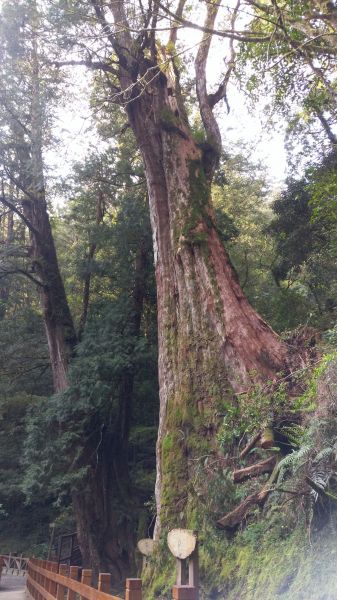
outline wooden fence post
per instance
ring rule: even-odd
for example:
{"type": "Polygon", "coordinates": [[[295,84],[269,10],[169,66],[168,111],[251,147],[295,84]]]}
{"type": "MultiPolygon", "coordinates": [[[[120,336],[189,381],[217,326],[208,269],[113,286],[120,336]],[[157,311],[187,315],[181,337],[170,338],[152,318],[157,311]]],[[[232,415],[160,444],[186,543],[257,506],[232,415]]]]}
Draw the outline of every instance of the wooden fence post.
{"type": "MultiPolygon", "coordinates": [[[[47,588],[47,579],[45,575],[41,576],[41,584],[45,591],[47,588]]],[[[47,562],[46,560],[42,560],[41,563],[41,568],[46,569],[47,567],[47,562]]]]}
{"type": "MultiPolygon", "coordinates": [[[[53,581],[50,581],[50,592],[52,596],[56,597],[57,589],[57,583],[53,581]]],[[[51,562],[50,567],[50,571],[53,573],[57,573],[58,569],[58,566],[56,562],[51,562]]]]}
{"type": "Polygon", "coordinates": [[[99,573],[98,590],[104,592],[109,593],[110,591],[111,581],[111,577],[110,573],[99,573]]]}
{"type": "Polygon", "coordinates": [[[178,586],[180,585],[178,585],[173,587],[173,597],[172,595],[173,600],[196,600],[196,595],[197,591],[195,587],[187,585],[178,586]]]}
{"type": "Polygon", "coordinates": [[[195,600],[199,600],[199,562],[198,541],[197,541],[195,550],[192,554],[189,559],[189,571],[188,584],[196,589],[195,600]]]}
{"type": "Polygon", "coordinates": [[[127,579],[126,582],[125,600],[142,600],[142,583],[141,579],[127,579]]]}
{"type": "MultiPolygon", "coordinates": [[[[46,580],[46,591],[51,592],[51,582],[47,575],[46,580]]],[[[45,567],[49,574],[50,571],[51,573],[52,563],[52,562],[48,560],[46,562],[46,567],[45,567]]]]}
{"type": "MultiPolygon", "coordinates": [[[[42,579],[43,579],[41,574],[39,573],[38,572],[36,579],[38,584],[41,585],[42,585],[42,579]]],[[[43,600],[43,597],[41,593],[39,592],[37,592],[37,600],[43,600]]],[[[38,559],[36,561],[37,566],[40,567],[41,567],[42,563],[42,561],[38,559]]]]}
{"type": "MultiPolygon", "coordinates": [[[[91,586],[92,582],[92,570],[90,569],[83,569],[82,571],[81,582],[86,585],[91,586]]],[[[86,598],[82,596],[80,596],[80,600],[86,600],[86,598]]]]}
{"type": "MultiPolygon", "coordinates": [[[[64,600],[65,590],[66,592],[66,588],[67,587],[62,584],[58,583],[57,586],[57,594],[56,596],[57,600],[64,600]]],[[[60,564],[59,567],[59,574],[65,577],[67,576],[68,572],[68,568],[66,564],[60,564]]]]}
{"type": "MultiPolygon", "coordinates": [[[[75,566],[71,566],[70,568],[70,572],[69,574],[70,578],[77,581],[78,580],[79,568],[75,566]]],[[[76,600],[76,592],[72,591],[73,590],[68,590],[68,593],[67,600],[76,600]]]]}

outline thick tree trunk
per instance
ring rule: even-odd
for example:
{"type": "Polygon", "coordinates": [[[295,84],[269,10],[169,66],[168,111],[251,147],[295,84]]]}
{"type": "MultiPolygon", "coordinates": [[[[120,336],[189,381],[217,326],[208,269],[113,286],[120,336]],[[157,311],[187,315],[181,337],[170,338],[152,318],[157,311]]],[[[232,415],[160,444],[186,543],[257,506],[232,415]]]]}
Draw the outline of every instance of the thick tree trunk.
{"type": "Polygon", "coordinates": [[[234,394],[249,389],[252,382],[263,379],[275,379],[277,372],[284,368],[286,360],[286,349],[278,337],[251,307],[241,288],[218,234],[210,198],[209,154],[212,150],[207,144],[204,150],[195,142],[168,85],[166,77],[161,73],[144,94],[128,104],[129,119],[143,155],[148,186],[155,258],[158,304],[160,419],[157,449],[157,472],[156,495],[158,514],[156,530],[158,536],[161,522],[163,527],[188,525],[193,495],[191,466],[199,455],[211,452],[216,448],[216,434],[219,423],[218,415],[234,394]]]}
{"type": "MultiPolygon", "coordinates": [[[[93,440],[92,432],[97,428],[97,423],[93,423],[88,436],[91,441],[86,447],[79,466],[88,467],[88,476],[85,482],[85,488],[73,493],[73,504],[77,522],[78,534],[84,565],[94,569],[96,574],[100,571],[106,571],[112,574],[114,585],[124,582],[125,578],[135,572],[135,556],[134,551],[136,543],[137,521],[139,514],[139,500],[133,492],[129,474],[129,435],[134,389],[134,369],[126,369],[119,386],[117,415],[112,413],[110,426],[102,428],[93,440]]],[[[130,336],[130,353],[132,354],[140,332],[147,273],[148,252],[145,243],[140,243],[135,262],[135,276],[128,319],[125,328],[125,335],[130,336]]],[[[111,411],[117,410],[112,406],[111,411]]]]}
{"type": "Polygon", "coordinates": [[[126,425],[129,421],[130,404],[132,395],[132,374],[129,380],[125,380],[120,396],[120,417],[115,428],[108,430],[103,427],[92,446],[87,445],[82,464],[88,468],[84,488],[73,493],[72,498],[77,524],[77,532],[83,560],[83,566],[92,568],[96,574],[100,572],[111,572],[114,585],[124,582],[125,577],[134,572],[134,559],[135,533],[137,526],[135,515],[135,505],[129,480],[128,459],[128,433],[126,425]]]}

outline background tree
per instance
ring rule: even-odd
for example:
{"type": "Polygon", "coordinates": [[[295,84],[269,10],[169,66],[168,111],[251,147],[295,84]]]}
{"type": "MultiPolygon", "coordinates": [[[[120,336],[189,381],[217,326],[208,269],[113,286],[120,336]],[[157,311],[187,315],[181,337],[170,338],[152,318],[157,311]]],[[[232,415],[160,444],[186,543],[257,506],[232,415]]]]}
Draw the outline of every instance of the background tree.
{"type": "Polygon", "coordinates": [[[2,166],[7,182],[3,182],[1,201],[4,207],[13,211],[21,218],[29,233],[29,241],[25,250],[28,266],[20,271],[30,278],[38,287],[47,337],[55,391],[60,391],[66,387],[68,363],[76,341],[76,336],[59,268],[47,207],[42,151],[48,131],[47,125],[55,88],[50,80],[50,72],[41,73],[40,64],[41,58],[38,43],[38,32],[41,25],[37,3],[33,0],[18,3],[14,11],[12,4],[5,2],[2,6],[1,41],[3,59],[1,69],[2,86],[1,99],[1,158],[2,166]]]}
{"type": "Polygon", "coordinates": [[[98,571],[103,569],[112,572],[115,586],[124,585],[125,575],[135,572],[135,547],[137,532],[144,535],[150,522],[143,502],[149,501],[153,493],[154,453],[158,403],[157,396],[155,304],[150,225],[141,166],[137,160],[125,170],[124,158],[134,153],[133,140],[128,135],[101,155],[90,156],[82,165],[77,165],[73,183],[68,189],[71,199],[57,228],[60,260],[65,266],[65,282],[74,314],[83,326],[83,283],[85,303],[90,298],[83,335],[70,369],[68,390],[32,415],[26,454],[29,464],[26,486],[29,495],[51,493],[73,508],[84,563],[98,571]],[[48,458],[42,470],[36,459],[44,443],[40,433],[47,428],[50,433],[45,452],[48,458]],[[97,219],[97,197],[101,208],[99,223],[97,219]],[[62,462],[56,456],[64,456],[62,462]]]}
{"type": "Polygon", "coordinates": [[[310,157],[317,157],[317,150],[328,153],[337,142],[335,130],[337,117],[336,104],[336,84],[334,74],[336,66],[336,45],[337,33],[336,8],[332,2],[293,2],[273,0],[262,3],[248,0],[242,3],[242,7],[246,6],[251,16],[250,29],[262,38],[259,43],[244,41],[237,52],[237,73],[250,98],[255,102],[258,97],[264,99],[269,122],[272,127],[277,126],[280,117],[287,123],[288,133],[289,160],[296,171],[300,165],[307,165],[310,161],[310,157]],[[304,143],[300,146],[298,141],[300,135],[304,143]]]}
{"type": "Polygon", "coordinates": [[[278,285],[285,281],[288,289],[292,288],[300,294],[307,306],[306,311],[309,315],[309,320],[315,324],[320,323],[321,328],[328,327],[334,324],[336,305],[335,301],[336,263],[336,228],[335,209],[336,187],[335,182],[336,174],[334,152],[319,165],[310,168],[301,180],[289,180],[287,187],[273,204],[273,208],[275,216],[267,228],[276,241],[276,258],[273,268],[273,274],[278,285]]]}

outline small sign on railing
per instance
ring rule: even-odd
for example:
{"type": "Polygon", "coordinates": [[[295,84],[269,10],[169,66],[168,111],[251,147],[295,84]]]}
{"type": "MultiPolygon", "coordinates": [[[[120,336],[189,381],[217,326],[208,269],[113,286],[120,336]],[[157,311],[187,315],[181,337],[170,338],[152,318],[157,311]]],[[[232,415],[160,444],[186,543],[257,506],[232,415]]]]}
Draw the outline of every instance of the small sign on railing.
{"type": "Polygon", "coordinates": [[[173,589],[173,596],[174,600],[178,600],[185,598],[191,600],[199,600],[199,570],[198,547],[198,542],[197,533],[193,531],[184,529],[175,529],[169,532],[167,540],[170,551],[177,560],[177,570],[176,585],[173,589]]]}

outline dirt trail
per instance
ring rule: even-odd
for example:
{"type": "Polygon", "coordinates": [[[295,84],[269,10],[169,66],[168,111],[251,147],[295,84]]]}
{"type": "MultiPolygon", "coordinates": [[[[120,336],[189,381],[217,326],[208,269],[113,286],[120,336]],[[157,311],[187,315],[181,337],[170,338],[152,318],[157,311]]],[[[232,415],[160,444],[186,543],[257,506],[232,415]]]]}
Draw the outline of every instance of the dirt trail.
{"type": "Polygon", "coordinates": [[[0,582],[0,600],[26,600],[25,585],[25,577],[21,576],[9,575],[2,575],[0,582]]]}

